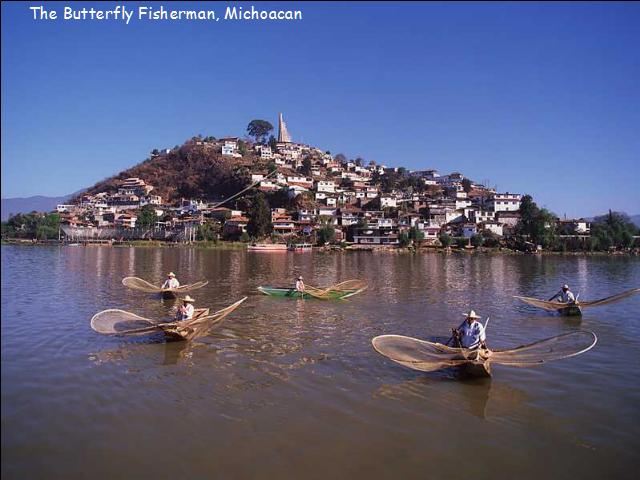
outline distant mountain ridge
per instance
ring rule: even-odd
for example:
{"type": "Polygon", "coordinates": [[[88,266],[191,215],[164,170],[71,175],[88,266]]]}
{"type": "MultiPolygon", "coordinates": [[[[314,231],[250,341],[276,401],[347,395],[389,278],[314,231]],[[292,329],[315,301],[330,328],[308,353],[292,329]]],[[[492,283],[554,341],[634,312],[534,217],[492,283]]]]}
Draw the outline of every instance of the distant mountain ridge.
{"type": "Polygon", "coordinates": [[[77,192],[72,194],[55,197],[43,196],[39,195],[28,197],[4,198],[0,199],[1,220],[4,221],[8,219],[10,215],[21,213],[28,213],[33,211],[44,212],[48,212],[55,209],[58,204],[65,203],[80,192],[77,192]]]}
{"type": "MultiPolygon", "coordinates": [[[[628,215],[628,216],[632,223],[634,223],[639,229],[640,227],[640,214],[635,214],[637,215],[628,215]]],[[[591,217],[587,217],[586,220],[591,221],[592,221],[597,217],[602,216],[607,214],[605,213],[591,217]]],[[[625,212],[620,212],[623,213],[625,212]]]]}

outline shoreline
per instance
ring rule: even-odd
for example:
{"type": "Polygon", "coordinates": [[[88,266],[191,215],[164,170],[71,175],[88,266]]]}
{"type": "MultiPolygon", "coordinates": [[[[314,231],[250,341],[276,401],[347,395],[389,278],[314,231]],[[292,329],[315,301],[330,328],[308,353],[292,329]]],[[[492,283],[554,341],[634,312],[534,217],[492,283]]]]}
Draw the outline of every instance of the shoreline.
{"type": "MultiPolygon", "coordinates": [[[[526,252],[500,247],[481,247],[470,249],[454,247],[429,246],[415,247],[361,246],[346,246],[333,245],[329,246],[313,247],[314,252],[362,252],[394,254],[472,254],[495,254],[541,256],[549,255],[570,256],[640,256],[640,249],[634,249],[627,251],[615,251],[611,252],[597,251],[590,252],[584,251],[555,251],[543,250],[535,252],[526,252]]],[[[192,248],[218,250],[246,250],[249,243],[229,241],[196,241],[188,243],[179,243],[158,241],[138,240],[125,242],[103,243],[67,243],[56,240],[41,241],[30,239],[2,239],[0,245],[43,246],[65,246],[131,248],[192,248]]]]}

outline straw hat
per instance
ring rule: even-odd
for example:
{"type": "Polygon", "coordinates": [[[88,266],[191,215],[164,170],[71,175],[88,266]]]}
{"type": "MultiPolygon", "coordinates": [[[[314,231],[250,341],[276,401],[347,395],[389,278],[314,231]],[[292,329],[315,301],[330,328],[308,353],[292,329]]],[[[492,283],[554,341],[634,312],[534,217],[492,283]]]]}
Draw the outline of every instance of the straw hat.
{"type": "Polygon", "coordinates": [[[303,278],[300,274],[297,279],[299,280],[303,280],[303,278]]]}
{"type": "Polygon", "coordinates": [[[170,277],[175,278],[176,276],[173,272],[169,272],[167,276],[170,277]]]}
{"type": "Polygon", "coordinates": [[[182,299],[184,303],[185,302],[189,302],[192,303],[196,301],[191,297],[188,295],[187,295],[182,299]]]}
{"type": "Polygon", "coordinates": [[[470,310],[468,313],[464,313],[464,316],[468,318],[477,319],[481,318],[482,317],[478,316],[474,310],[470,310]]]}
{"type": "Polygon", "coordinates": [[[568,290],[569,288],[570,287],[566,284],[565,283],[562,287],[563,290],[568,290]]]}

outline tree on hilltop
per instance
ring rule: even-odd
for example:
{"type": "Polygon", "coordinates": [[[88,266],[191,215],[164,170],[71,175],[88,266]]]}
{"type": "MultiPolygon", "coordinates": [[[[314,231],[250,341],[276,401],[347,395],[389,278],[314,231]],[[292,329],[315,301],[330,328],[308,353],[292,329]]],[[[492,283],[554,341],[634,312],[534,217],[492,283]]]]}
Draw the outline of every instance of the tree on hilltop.
{"type": "Polygon", "coordinates": [[[335,161],[341,164],[345,164],[347,163],[347,159],[345,155],[341,153],[338,153],[334,158],[335,161]]]}
{"type": "Polygon", "coordinates": [[[266,137],[274,128],[272,124],[266,120],[254,119],[249,123],[247,127],[247,131],[249,135],[254,137],[257,143],[263,143],[266,137]]]}

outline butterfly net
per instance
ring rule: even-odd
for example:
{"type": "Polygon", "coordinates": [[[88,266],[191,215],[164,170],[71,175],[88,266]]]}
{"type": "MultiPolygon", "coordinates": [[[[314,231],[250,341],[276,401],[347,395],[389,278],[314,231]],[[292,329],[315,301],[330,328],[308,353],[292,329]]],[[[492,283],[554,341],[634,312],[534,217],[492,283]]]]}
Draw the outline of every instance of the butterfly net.
{"type": "Polygon", "coordinates": [[[506,365],[523,367],[539,365],[546,362],[574,356],[587,351],[595,345],[597,338],[594,333],[586,331],[580,331],[561,335],[511,349],[505,350],[473,350],[450,347],[437,343],[396,335],[386,335],[375,337],[372,341],[374,349],[391,360],[417,370],[431,371],[446,367],[460,365],[471,362],[476,363],[488,362],[506,365]]]}
{"type": "MultiPolygon", "coordinates": [[[[624,292],[594,301],[579,301],[575,303],[582,308],[606,305],[613,303],[634,295],[640,293],[640,288],[635,288],[624,292]]],[[[518,299],[530,305],[540,308],[553,311],[567,307],[567,303],[541,300],[529,297],[514,296],[518,299]]]]}
{"type": "Polygon", "coordinates": [[[174,289],[163,289],[159,286],[154,285],[146,280],[136,277],[127,277],[122,280],[123,285],[134,290],[150,293],[158,293],[169,290],[178,293],[184,293],[201,288],[208,284],[208,281],[204,280],[191,284],[183,285],[174,289]]]}

